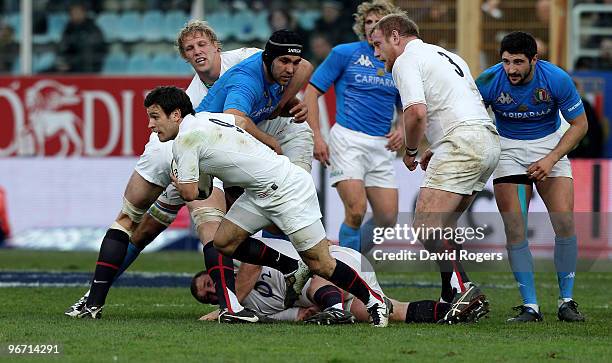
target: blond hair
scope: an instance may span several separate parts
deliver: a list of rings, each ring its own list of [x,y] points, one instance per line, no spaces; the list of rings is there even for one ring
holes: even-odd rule
[[[365,31],[365,18],[371,13],[375,13],[381,16],[384,16],[393,13],[399,12],[400,9],[387,0],[375,0],[368,2],[364,2],[357,7],[357,12],[353,15],[355,22],[352,29],[359,38],[363,40],[366,36]]]
[[[215,32],[212,28],[206,21],[198,20],[190,20],[179,32],[175,41],[175,45],[178,49],[182,57],[185,58],[185,53],[183,45],[183,41],[186,36],[195,34],[199,33],[205,36],[216,46],[221,49],[222,45],[217,36]]]

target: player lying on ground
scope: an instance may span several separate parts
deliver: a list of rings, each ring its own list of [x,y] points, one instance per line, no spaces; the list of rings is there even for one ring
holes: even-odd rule
[[[243,308],[236,299],[234,281],[232,258],[248,263],[272,267],[284,273],[293,273],[294,281],[289,285],[299,295],[310,274],[314,273],[328,280],[363,301],[372,319],[372,326],[385,327],[388,323],[390,304],[386,298],[375,291],[359,275],[354,269],[330,256],[325,230],[320,220],[321,214],[315,187],[311,175],[299,167],[291,163],[287,157],[277,154],[235,124],[239,116],[227,114],[195,113],[185,92],[175,87],[158,87],[147,95],[145,101],[151,130],[157,133],[161,141],[174,140],[173,155],[176,166],[176,175],[170,175],[182,198],[187,201],[196,199],[200,196],[201,178],[209,175],[221,179],[226,185],[244,188],[246,192],[237,199],[221,222],[214,237],[212,250],[217,250],[222,254],[212,262],[207,255],[206,264],[216,285],[221,292],[217,295],[229,305],[219,315],[239,319],[243,315],[256,318]],[[267,246],[259,240],[252,237],[254,233],[271,224],[275,224],[287,235],[307,266]],[[461,294],[455,302],[449,313],[452,318],[468,307],[471,302],[482,297]],[[87,309],[99,309],[86,305]]]
[[[368,312],[362,302],[341,290],[321,277],[313,276],[304,286],[300,299],[291,307],[286,309],[283,303],[286,291],[285,281],[282,273],[270,268],[242,263],[236,269],[236,294],[239,301],[247,308],[272,319],[288,321],[301,321],[323,325],[344,324],[369,320]],[[391,299],[392,307],[389,320],[410,323],[425,323],[446,322],[444,319],[452,304],[429,300],[410,302],[401,302]],[[359,253],[349,248],[333,245],[329,246],[330,255],[352,267],[375,290],[383,294],[372,265]],[[201,303],[217,305],[218,301],[214,283],[206,271],[202,271],[194,276],[191,286],[192,295]],[[474,322],[487,313],[488,309],[485,302],[478,301],[460,314],[458,322]],[[289,242],[276,239],[262,239],[265,244],[291,257],[299,258],[298,254]],[[219,319],[219,311],[215,310],[199,319],[212,321]]]
[[[152,133],[146,146],[125,189],[123,207],[117,218],[108,230],[102,242],[94,276],[92,286],[82,297],[65,311],[66,315],[75,317],[79,315],[86,303],[99,306],[104,305],[107,294],[113,283],[137,258],[142,250],[172,223],[181,207],[187,205],[198,237],[204,243],[211,241],[226,210],[226,203],[221,180],[214,179],[210,198],[185,203],[170,182],[170,165],[172,157],[172,142],[161,143],[156,133]],[[230,51],[221,51],[222,45],[213,29],[205,22],[193,19],[178,34],[176,44],[182,57],[191,65],[196,73],[186,92],[195,108],[208,93],[208,89],[228,70],[238,63],[261,51],[255,48],[242,48]],[[307,125],[288,121],[294,118],[304,122],[306,116],[300,111],[305,107],[296,107],[287,111],[293,117],[279,117],[261,122],[257,127],[249,121],[240,127],[255,134],[274,149],[281,149],[290,160],[310,172],[313,145],[312,134]],[[279,110],[273,110],[277,115],[303,86],[312,72],[312,67],[306,60],[302,60],[280,94]]]

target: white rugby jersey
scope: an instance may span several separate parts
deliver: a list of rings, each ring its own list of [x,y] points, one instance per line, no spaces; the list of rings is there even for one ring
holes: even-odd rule
[[[286,286],[284,275],[280,272],[274,269],[262,265],[262,269],[252,291],[246,297],[242,303],[246,307],[250,308],[265,315],[271,315],[279,313],[285,310],[284,304],[284,300],[286,292]],[[354,250],[343,247],[333,245],[328,248],[331,256],[345,263],[358,272],[363,279],[376,291],[381,292],[381,288],[376,278],[373,267],[360,253]],[[288,241],[275,239],[263,238],[261,240],[267,245],[292,258],[300,258],[298,253]],[[315,304],[308,299],[306,292],[310,285],[310,279],[304,287],[301,296],[294,306],[301,307],[308,307]],[[351,294],[344,292],[345,307],[350,306],[350,300],[354,299]]]
[[[254,54],[263,50],[256,48],[247,48],[243,47],[235,50],[221,52],[221,65],[220,76],[224,74],[227,70]],[[208,89],[199,78],[198,74],[195,74],[191,82],[186,91],[187,95],[188,95],[194,108],[198,106],[202,100],[208,93]]]
[[[395,84],[399,91],[401,98],[403,110],[415,104],[426,104],[428,121],[426,132],[426,137],[430,144],[434,144],[456,127],[461,125],[474,124],[480,124],[493,125],[466,62],[457,55],[437,46],[426,43],[419,39],[414,39],[407,44],[404,51],[397,59],[393,66],[392,73]]]
[[[177,164],[178,181],[182,183],[198,182],[201,173],[212,175],[222,180],[225,186],[238,186],[244,188],[246,193],[259,198],[264,198],[273,193],[282,183],[289,173],[292,165],[286,156],[278,155],[271,149],[240,128],[235,125],[234,115],[228,114],[201,112],[193,116],[188,114],[181,122],[178,135],[173,144],[173,157]]]

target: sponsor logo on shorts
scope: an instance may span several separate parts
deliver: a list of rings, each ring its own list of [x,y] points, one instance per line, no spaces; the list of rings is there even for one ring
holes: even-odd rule
[[[335,177],[343,175],[343,171],[341,170],[335,170],[330,173],[330,177]]]

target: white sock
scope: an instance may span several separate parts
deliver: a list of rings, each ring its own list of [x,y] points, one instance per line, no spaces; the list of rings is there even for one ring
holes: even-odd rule
[[[242,311],[244,308],[239,302],[237,298],[233,292],[229,289],[227,289],[228,296],[230,301],[231,308],[235,313]]]
[[[540,312],[539,307],[539,305],[537,304],[524,304],[524,306],[534,309],[535,311],[539,313]]]
[[[371,293],[370,292],[368,303],[366,304],[366,308],[369,308],[376,304],[381,304],[383,301],[380,300],[374,297],[375,296]],[[381,298],[382,300],[382,294],[380,294]]]
[[[558,301],[558,307],[561,307],[562,304],[566,302],[572,301],[574,299],[570,298],[560,298]]]
[[[334,309],[343,310],[343,306],[342,303],[338,303],[334,305],[327,309]]]

